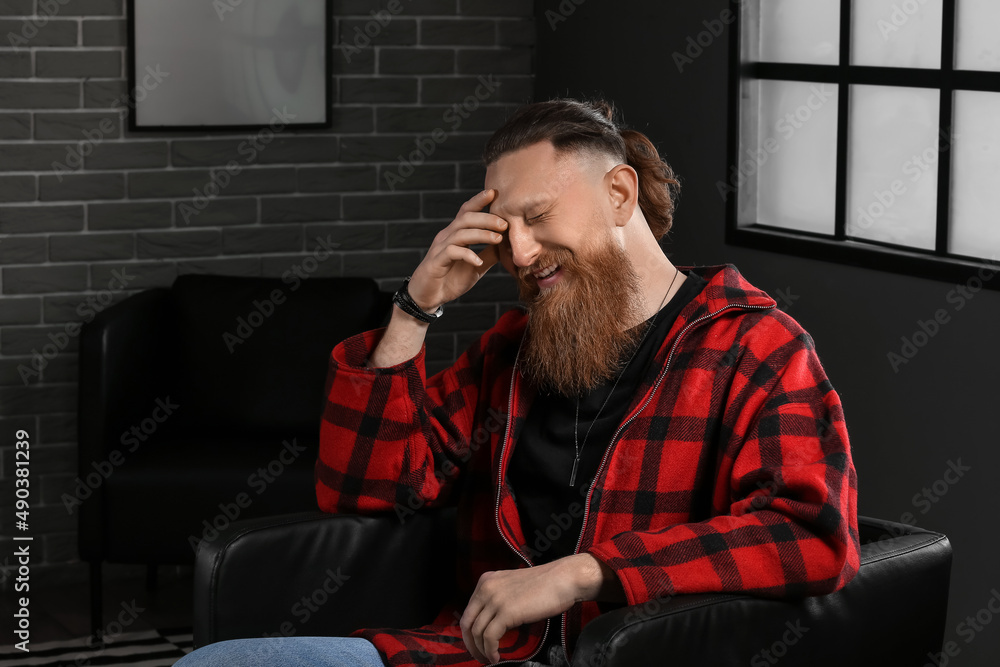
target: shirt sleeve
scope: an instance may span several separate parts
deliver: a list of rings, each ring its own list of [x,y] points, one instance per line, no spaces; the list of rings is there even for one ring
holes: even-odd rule
[[[587,549],[617,574],[631,605],[674,594],[718,592],[743,592],[769,597],[788,597],[829,593],[842,587],[857,573],[859,558],[856,500],[857,484],[840,398],[828,381],[807,333],[790,340],[779,371],[756,392],[743,411],[724,447],[722,471],[728,476],[716,485],[712,519],[676,524],[655,530],[622,532]],[[741,361],[743,377],[763,377],[772,373],[761,366],[775,367],[773,358],[763,361]]]
[[[350,337],[332,350],[325,388],[326,402],[320,425],[319,455],[315,469],[316,494],[320,510],[331,512],[358,513],[389,511],[409,511],[444,504],[471,455],[470,441],[481,384],[485,336],[470,347],[452,366],[427,379],[424,346],[416,356],[393,367],[369,368],[365,362],[382,338],[384,328]]]

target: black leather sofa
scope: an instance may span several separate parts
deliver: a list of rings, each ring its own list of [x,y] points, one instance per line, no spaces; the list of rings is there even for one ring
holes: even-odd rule
[[[941,647],[945,628],[952,548],[946,536],[903,524],[868,518],[859,519],[862,554],[859,574],[842,590],[829,595],[782,601],[727,594],[686,595],[608,611],[585,627],[573,656],[572,667],[726,666],[839,667],[846,665],[923,666]],[[284,635],[342,636],[359,627],[414,627],[430,621],[452,591],[455,545],[453,508],[420,511],[401,524],[397,516],[362,516],[303,513],[235,523],[215,541],[200,548],[195,568],[194,639],[196,647],[232,638]]]
[[[281,279],[191,274],[179,276],[171,287],[145,290],[99,313],[81,331],[78,434],[80,487],[74,507],[79,517],[79,553],[91,568],[91,615],[94,632],[100,628],[102,562],[156,565],[193,563],[198,542],[216,539],[218,531],[237,519],[316,509],[313,478],[329,353],[340,340],[385,323],[392,299],[371,279],[314,277],[287,283]]]

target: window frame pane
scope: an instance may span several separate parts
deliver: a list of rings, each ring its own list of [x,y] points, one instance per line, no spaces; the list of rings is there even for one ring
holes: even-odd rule
[[[783,111],[766,119],[755,115],[753,127],[744,124],[744,135],[749,135],[752,141],[740,143],[742,159],[738,167],[743,187],[741,201],[741,220],[766,216],[763,210],[775,205],[802,205],[794,196],[776,194],[761,185],[763,180],[772,181],[775,165],[788,159],[788,153],[796,150],[797,144],[789,142],[798,134],[809,133],[812,122],[828,122],[827,117],[834,111],[833,122],[836,123],[835,109],[830,107],[830,98],[839,99],[838,87],[813,82],[743,79],[742,100],[755,99],[754,105],[759,109],[766,105],[770,107],[778,102],[770,96],[763,95],[769,84],[793,84],[798,94]],[[826,235],[833,233],[820,228],[835,226],[835,216],[832,209],[822,216],[823,220],[812,220],[812,233]],[[815,197],[828,198],[833,202],[837,197],[832,182],[829,190],[824,188],[822,192],[814,192]],[[800,231],[807,231],[793,224],[784,224],[772,219],[769,226]],[[810,163],[807,167],[822,171],[836,168],[835,159],[832,165]],[[804,189],[815,184],[816,180],[800,184]]]
[[[939,89],[878,86],[852,84],[850,88],[849,150],[847,155],[848,177],[847,216],[845,222],[845,234],[852,239],[870,241],[889,235],[883,230],[898,219],[896,227],[914,234],[917,241],[921,236],[931,245],[895,242],[904,247],[919,249],[933,249],[935,243],[937,182],[940,159],[940,93]],[[877,116],[901,101],[905,100],[912,111],[923,109],[934,120],[924,125],[916,118],[907,119],[894,115],[874,133],[874,137],[887,136],[901,126],[909,130],[908,136],[896,138],[903,143],[913,142],[907,148],[893,142],[870,141],[861,134],[873,131],[878,122]],[[929,218],[899,219],[900,208],[905,209],[907,204]],[[932,206],[922,206],[912,200],[931,197]],[[915,141],[917,134],[923,135],[919,141]]]
[[[963,17],[978,27],[982,27],[982,22],[976,22],[965,0],[955,0],[956,6],[956,31],[955,35],[956,45],[954,65],[956,69],[965,69],[969,71],[1000,72],[1000,63],[993,68],[976,67],[974,52],[961,48],[973,46],[968,42],[964,42],[963,37],[967,37],[963,28]],[[970,13],[963,12],[963,8]]]
[[[968,174],[977,171],[984,165],[977,165],[970,169],[968,163],[963,166],[959,156],[964,154],[969,157],[983,147],[982,141],[991,141],[994,151],[1000,144],[1000,132],[992,121],[983,125],[993,125],[984,129],[992,134],[986,136],[978,135],[966,135],[965,124],[983,122],[969,115],[970,111],[968,106],[978,99],[990,107],[990,111],[994,108],[1000,109],[1000,93],[985,91],[975,91],[957,90],[954,94],[956,111],[955,115],[954,132],[951,138],[952,146],[955,151],[955,164],[952,171],[952,181],[953,197],[949,214],[953,223],[949,230],[949,249],[957,255],[973,256],[977,253],[964,253],[959,248],[959,231],[965,222],[959,216],[976,218],[976,212],[968,209],[969,203],[981,190],[967,190],[968,180],[959,185],[958,176],[968,176],[977,181],[991,181],[994,172],[981,171],[977,174]],[[981,232],[976,230],[960,245],[975,248],[986,242]],[[993,199],[1000,201],[997,191],[993,189],[986,192],[987,202],[983,209],[989,211]],[[984,217],[979,219],[994,222],[987,211]],[[1000,230],[990,229],[991,234],[997,234]],[[965,104],[961,104],[960,98],[964,98]],[[1000,256],[1000,247],[995,252]],[[984,99],[990,95],[994,99]]]
[[[953,90],[978,90],[1000,92],[1000,72],[960,71],[954,69],[956,0],[944,0],[942,48],[942,68],[938,70],[850,65],[850,29],[852,1],[841,2],[840,60],[838,65],[821,65],[745,62],[741,55],[743,16],[752,10],[747,2],[730,26],[729,109],[727,180],[718,182],[717,187],[726,204],[726,244],[761,249],[951,282],[963,282],[985,270],[995,270],[999,266],[987,256],[979,259],[952,254],[947,251],[951,195],[951,156],[949,151],[943,151],[939,162],[936,242],[934,250],[918,250],[877,241],[850,239],[845,234],[847,186],[850,84],[931,88],[940,90],[940,128],[947,136],[952,124]],[[741,101],[741,87],[745,79],[774,79],[839,83],[835,233],[831,236],[767,226],[740,215],[740,202],[744,197],[744,189],[731,166],[740,164],[740,125],[745,122]],[[1000,291],[1000,280],[982,281],[986,288]]]

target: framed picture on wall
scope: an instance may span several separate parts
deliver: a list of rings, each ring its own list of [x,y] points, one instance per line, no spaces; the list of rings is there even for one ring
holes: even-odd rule
[[[283,127],[320,128],[331,126],[331,0],[129,0],[128,15],[129,48],[127,105],[129,130],[244,130],[279,124]]]

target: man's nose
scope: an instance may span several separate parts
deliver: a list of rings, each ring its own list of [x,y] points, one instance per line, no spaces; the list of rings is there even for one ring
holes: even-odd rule
[[[536,261],[541,252],[541,245],[538,243],[530,229],[522,224],[512,223],[509,228],[508,237],[514,264],[519,267],[529,267]]]

